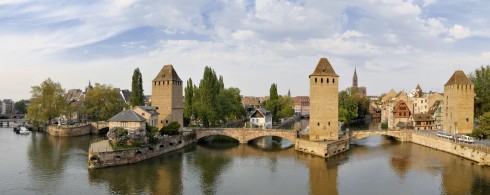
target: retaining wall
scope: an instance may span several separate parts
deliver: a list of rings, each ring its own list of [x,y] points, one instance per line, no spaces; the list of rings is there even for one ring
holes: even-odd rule
[[[477,145],[471,145],[454,142],[453,141],[442,138],[418,134],[416,133],[412,133],[411,138],[411,142],[421,145],[439,150],[453,154],[471,160],[475,161],[479,163],[479,165],[483,165],[490,166],[490,155],[488,147],[484,147],[480,146],[480,150]]]
[[[130,164],[138,162],[169,152],[180,149],[195,142],[195,139],[186,140],[184,136],[173,136],[162,139],[159,143],[155,144],[151,144],[146,146],[125,150],[112,151],[112,149],[106,150],[101,151],[97,148],[90,146],[88,154],[88,168],[91,169]],[[104,141],[108,142],[108,140],[104,140]]]
[[[89,124],[84,124],[86,125],[76,126],[48,126],[46,130],[47,133],[53,136],[67,137],[72,136],[80,136],[90,134],[91,129],[91,125]]]

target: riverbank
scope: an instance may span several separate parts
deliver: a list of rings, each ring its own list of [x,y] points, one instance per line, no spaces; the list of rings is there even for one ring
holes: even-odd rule
[[[90,145],[88,153],[88,168],[92,169],[131,164],[135,163],[157,156],[173,151],[183,148],[187,146],[196,142],[196,139],[192,135],[194,134],[190,134],[186,135],[178,135],[165,137],[160,140],[155,144],[148,144],[144,146],[129,149],[121,150],[114,150],[110,144],[109,140],[105,140],[93,143]]]

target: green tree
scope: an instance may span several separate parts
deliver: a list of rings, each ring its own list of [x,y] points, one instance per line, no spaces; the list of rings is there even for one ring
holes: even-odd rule
[[[203,78],[200,80],[199,87],[193,86],[189,79],[185,92],[186,92],[186,102],[184,108],[187,116],[194,116],[196,120],[202,122],[203,126],[206,127],[213,126],[226,123],[229,120],[243,117],[245,115],[245,111],[241,103],[241,99],[240,90],[237,88],[224,88],[224,80],[222,76],[218,78],[214,70],[206,65],[204,72]]]
[[[339,94],[339,121],[341,121],[346,124],[349,124],[355,119],[359,116],[358,113],[359,111],[357,103],[353,95],[352,96],[352,91],[349,87],[348,89],[340,91]]]
[[[172,135],[177,135],[179,134],[178,130],[180,129],[180,125],[179,123],[174,121],[174,122],[169,123],[167,126],[165,126],[160,129],[160,132],[163,136],[163,134]]]
[[[136,68],[133,73],[132,80],[132,90],[130,100],[130,104],[133,106],[144,106],[144,98],[143,89],[142,76],[140,72],[139,68]]]
[[[36,124],[39,122],[47,124],[50,124],[54,118],[58,117],[66,111],[67,103],[65,96],[65,90],[61,87],[60,83],[54,82],[49,78],[37,86],[33,86],[31,92],[32,96],[31,99],[31,103],[27,109],[28,114],[28,118],[32,120]]]
[[[482,136],[486,138],[486,137],[490,136],[490,112],[487,112],[483,114],[478,118],[478,127],[473,130],[472,135],[476,137],[478,137]]]
[[[114,88],[110,85],[100,84],[96,83],[94,88],[86,93],[85,100],[85,105],[88,113],[93,119],[98,120],[107,120],[116,114],[123,110],[124,103],[120,96],[118,89]]]
[[[486,65],[488,66],[482,66],[474,71],[468,75],[469,79],[473,82],[474,86],[475,97],[474,106],[475,118],[477,118],[483,114],[487,112],[490,112],[490,65]]]
[[[193,83],[191,78],[189,78],[187,82],[186,86],[184,90],[184,117],[192,117],[193,113],[193,104],[194,92],[194,88]]]
[[[23,100],[21,100],[17,102],[14,105],[14,107],[17,112],[17,113],[21,114],[25,114],[27,112],[27,108],[25,104],[25,101]]]

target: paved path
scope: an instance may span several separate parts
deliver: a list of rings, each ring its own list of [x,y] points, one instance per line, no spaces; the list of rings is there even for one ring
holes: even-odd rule
[[[102,152],[113,151],[113,150],[109,143],[109,140],[101,140],[103,141],[96,142],[91,144],[90,147],[90,151],[95,152]]]

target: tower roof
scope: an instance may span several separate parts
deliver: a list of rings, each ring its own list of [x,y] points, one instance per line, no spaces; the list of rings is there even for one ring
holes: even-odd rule
[[[445,85],[473,85],[473,83],[468,78],[462,70],[456,70],[454,73]]]
[[[182,81],[179,77],[172,65],[165,65],[160,71],[158,75],[157,75],[153,81],[153,82],[158,81],[178,81],[182,82]]]
[[[420,89],[421,91],[421,88],[419,84],[417,84],[416,89]]]
[[[332,66],[328,60],[327,58],[320,58],[320,59],[314,71],[310,76],[331,76],[338,77],[338,76],[335,72]]]

